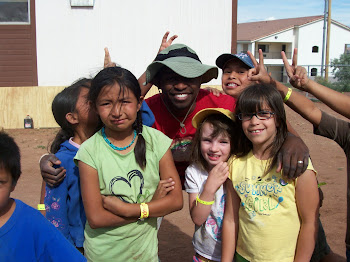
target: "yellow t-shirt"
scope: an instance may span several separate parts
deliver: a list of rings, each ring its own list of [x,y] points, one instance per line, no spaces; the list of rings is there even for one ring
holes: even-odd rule
[[[255,157],[252,151],[244,157],[235,159],[231,162],[229,179],[231,179],[234,189],[242,201],[239,210],[239,225],[238,238],[236,250],[241,256],[251,262],[257,261],[262,262],[282,262],[293,261],[300,227],[300,222],[298,214],[295,196],[295,189],[296,181],[284,179],[281,173],[276,173],[274,168],[267,174],[263,176],[268,160],[260,160]],[[308,169],[314,170],[310,159]]]

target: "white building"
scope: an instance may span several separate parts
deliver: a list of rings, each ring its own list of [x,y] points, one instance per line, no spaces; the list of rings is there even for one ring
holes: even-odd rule
[[[311,76],[321,76],[323,37],[323,16],[313,16],[309,17],[305,17],[267,21],[238,24],[237,31],[238,31],[237,42],[237,51],[242,52],[251,51],[258,58],[258,49],[262,49],[264,56],[264,62],[274,78],[280,81],[286,81],[286,77],[280,52],[285,51],[288,58],[291,59],[294,48],[298,48],[298,65],[304,66],[308,71]],[[330,60],[340,57],[350,46],[350,28],[336,21],[332,20],[331,24],[330,43],[329,56]]]
[[[129,1],[101,0],[20,0],[11,2],[0,3],[0,50],[0,67],[6,68],[6,72],[0,70],[0,86],[67,86],[80,77],[94,76],[103,66],[104,46],[109,48],[113,61],[128,69],[138,77],[154,59],[158,50],[162,37],[167,30],[179,36],[175,43],[185,43],[196,51],[203,63],[214,65],[217,56],[232,49],[231,48],[232,0],[178,0],[174,1],[154,0],[150,1],[138,0]],[[22,8],[22,15],[18,21],[2,20],[4,16]],[[11,7],[4,8],[5,4]],[[74,6],[80,4],[84,6]]]

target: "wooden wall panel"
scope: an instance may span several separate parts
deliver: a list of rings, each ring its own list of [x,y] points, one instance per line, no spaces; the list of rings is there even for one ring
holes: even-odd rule
[[[51,86],[47,87],[41,86],[32,86],[30,87],[22,86],[20,87],[0,87],[0,129],[2,127],[6,129],[13,129],[24,128],[24,119],[28,113],[33,118],[34,124],[34,128],[50,128],[58,126],[52,115],[51,106],[53,100],[56,94],[65,88],[61,86]],[[146,98],[158,93],[158,87],[153,86],[146,96]],[[216,86],[211,86],[219,89],[222,87]],[[207,85],[201,86],[206,87]]]

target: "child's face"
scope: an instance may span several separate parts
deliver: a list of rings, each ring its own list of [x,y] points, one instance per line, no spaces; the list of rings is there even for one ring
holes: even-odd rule
[[[141,106],[141,102],[138,102],[136,96],[126,87],[124,91],[124,95],[119,85],[116,83],[111,86],[105,86],[100,92],[96,101],[96,106],[97,112],[105,126],[107,130],[111,131],[124,132],[124,131],[128,132],[132,130],[132,125],[135,121],[137,117],[137,113]]]
[[[240,93],[253,82],[249,80],[248,79],[248,75],[249,67],[243,63],[243,62],[238,59],[232,59],[227,62],[223,70],[222,79],[222,88],[225,93],[237,99]]]
[[[80,124],[84,125],[85,129],[89,129],[95,130],[96,127],[98,123],[98,116],[95,110],[92,109],[90,104],[88,100],[88,96],[89,90],[90,89],[82,87],[79,96],[77,100],[76,106],[77,116]]]
[[[243,131],[248,139],[253,143],[253,149],[258,147],[264,149],[273,142],[276,135],[277,129],[275,118],[273,114],[271,114],[271,110],[267,105],[263,105],[261,110],[259,112],[243,113],[242,126]],[[250,116],[252,118],[249,120]]]
[[[221,134],[216,137],[210,137],[213,132],[213,128],[212,124],[205,122],[202,127],[202,131],[200,143],[201,149],[201,154],[208,164],[210,170],[215,166],[221,162],[225,162],[229,158],[231,150],[230,140],[228,136]]]
[[[10,172],[3,168],[0,168],[0,217],[5,214],[6,214],[9,208],[10,202],[10,193],[15,189],[15,185],[13,185],[12,181],[12,177],[10,173]]]

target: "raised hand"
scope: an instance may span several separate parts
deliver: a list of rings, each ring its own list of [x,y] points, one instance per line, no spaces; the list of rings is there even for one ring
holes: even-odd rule
[[[162,40],[158,53],[162,51],[166,48],[170,46],[174,40],[179,36],[175,35],[174,35],[168,39],[169,33],[171,32],[167,31],[164,35],[162,39]]]
[[[115,67],[116,65],[116,63],[111,61],[111,59],[109,51],[107,47],[104,48],[105,53],[104,62],[104,68],[111,67]]]
[[[210,192],[215,194],[215,193],[226,180],[229,174],[229,170],[227,162],[222,162],[213,167],[213,168],[209,173],[208,178],[206,182],[205,188]]]
[[[284,51],[281,52],[282,59],[286,70],[287,76],[288,74],[290,84],[294,87],[299,89],[303,91],[305,90],[304,87],[308,84],[309,80],[306,69],[303,67],[297,66],[297,48],[295,48],[294,51],[292,61],[292,65],[290,65]]]
[[[259,49],[259,64],[253,55],[250,51],[247,51],[247,52],[251,59],[254,65],[254,68],[250,69],[248,72],[248,79],[251,81],[257,81],[263,84],[273,84],[274,82],[270,75],[267,71],[264,65],[264,62],[263,53],[261,49]]]

